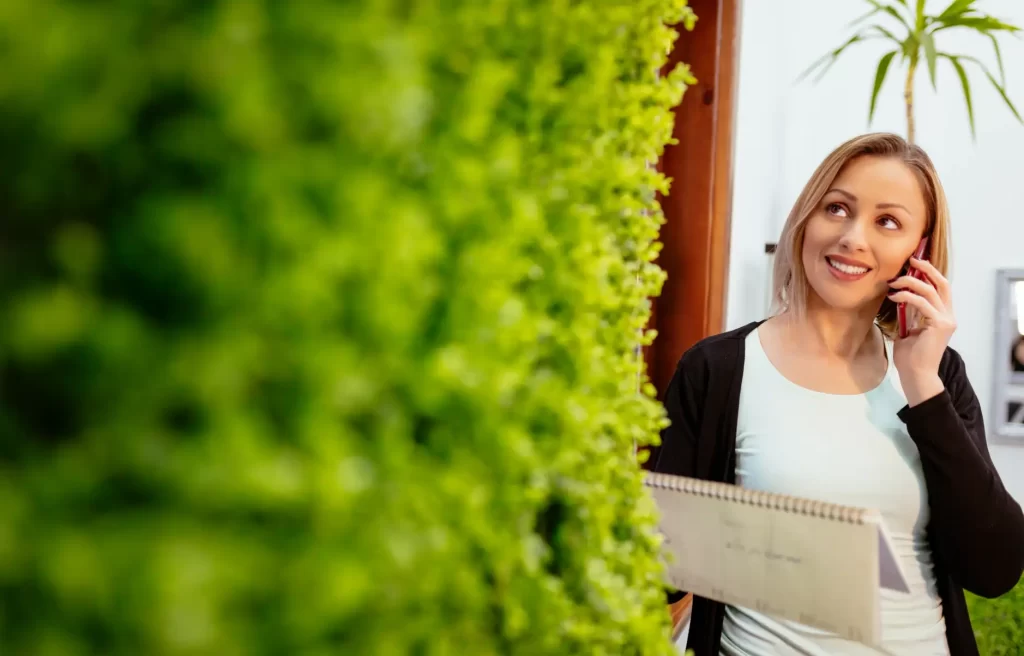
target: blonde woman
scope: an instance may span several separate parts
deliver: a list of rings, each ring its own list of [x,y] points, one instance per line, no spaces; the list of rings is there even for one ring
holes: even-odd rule
[[[875,649],[806,626],[700,598],[694,600],[687,645],[699,655],[978,654],[962,590],[993,598],[1013,588],[1024,570],[1024,515],[1004,487],[988,453],[981,411],[960,356],[947,345],[956,325],[947,271],[949,222],[946,200],[933,164],[920,148],[890,133],[854,137],[829,155],[807,183],[785,224],[776,257],[774,281],[779,311],[767,320],[703,340],[684,354],[664,398],[672,425],[664,431],[654,470],[735,484],[743,487],[881,509],[911,584],[911,595],[882,591],[882,649]],[[898,337],[896,303],[906,303],[913,327],[906,338]],[[924,236],[930,237],[928,262],[910,258]],[[926,282],[907,275],[906,266],[919,270]]]

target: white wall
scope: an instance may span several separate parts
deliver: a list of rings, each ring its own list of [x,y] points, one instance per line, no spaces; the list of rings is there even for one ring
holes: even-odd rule
[[[809,175],[830,150],[848,138],[867,131],[906,132],[902,99],[903,79],[895,61],[880,95],[873,125],[867,125],[867,113],[877,60],[889,47],[882,41],[852,45],[820,82],[795,82],[800,73],[817,58],[852,34],[846,24],[863,13],[866,3],[860,0],[749,0],[743,3],[742,15],[727,324],[730,329],[765,315],[766,271],[765,241],[776,241],[788,211]],[[959,328],[951,343],[965,358],[974,385],[988,419],[991,394],[995,269],[1005,267],[1024,268],[1024,131],[980,71],[970,70],[978,141],[972,143],[960,84],[948,62],[939,61],[938,94],[931,89],[926,70],[920,71],[916,88],[917,142],[929,152],[941,175],[952,208],[952,282]],[[1024,502],[1024,447],[992,445],[993,456],[1008,488]],[[1002,38],[1010,99],[1024,112],[1024,40]],[[980,37],[956,35],[952,29],[937,37],[939,49],[976,55],[996,70],[991,43]],[[1024,25],[1024,3],[1019,0],[983,0],[980,8],[1014,24]],[[949,0],[929,0],[928,10],[935,12],[945,7]]]

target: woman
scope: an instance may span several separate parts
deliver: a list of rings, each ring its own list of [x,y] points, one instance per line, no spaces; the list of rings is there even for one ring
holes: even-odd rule
[[[684,354],[664,398],[672,425],[663,433],[655,471],[739,484],[743,487],[881,509],[912,587],[910,595],[882,590],[882,650],[878,650],[802,625],[700,598],[694,599],[687,645],[699,655],[825,654],[978,654],[962,590],[989,597],[1001,595],[1015,586],[1024,569],[1024,515],[1004,487],[988,454],[981,410],[959,355],[946,345],[956,327],[947,269],[948,207],[936,172],[925,152],[895,135],[873,133],[850,140],[827,157],[804,188],[785,224],[776,256],[774,282],[779,312],[764,321],[703,340]],[[907,303],[913,328],[907,338],[898,338],[896,303]],[[930,240],[928,261],[909,259],[924,235]],[[905,274],[908,266],[923,272],[927,283]]]

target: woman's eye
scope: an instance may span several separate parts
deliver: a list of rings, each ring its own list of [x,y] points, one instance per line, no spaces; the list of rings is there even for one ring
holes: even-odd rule
[[[835,203],[831,203],[827,205],[826,210],[830,215],[842,217],[846,216],[846,209],[841,204]]]
[[[892,230],[898,229],[900,226],[899,222],[891,217],[886,216],[879,218],[879,222],[884,228]]]

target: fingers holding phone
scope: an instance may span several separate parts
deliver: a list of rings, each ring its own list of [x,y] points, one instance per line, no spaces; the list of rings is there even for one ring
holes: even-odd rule
[[[912,258],[911,263],[915,278],[926,283],[943,307],[948,309],[952,309],[951,285],[946,277],[930,262],[924,259],[916,260]]]
[[[920,280],[924,279],[924,273],[912,263],[915,261],[923,261],[927,254],[929,239],[927,236],[922,238],[906,266],[903,274],[897,280],[905,278],[916,280]],[[917,322],[912,322],[908,314],[907,300],[900,301],[894,298],[897,302],[897,313],[899,336],[901,339],[909,337],[912,325]]]
[[[889,296],[907,309],[914,309],[916,314],[922,314],[926,316],[933,317],[932,309],[939,311],[945,310],[945,304],[936,287],[931,284],[930,280],[921,276],[907,275],[893,281],[890,286],[894,289]],[[908,315],[906,324],[901,323],[901,337],[906,337],[914,325]],[[908,292],[903,294],[898,292]]]
[[[952,323],[952,306],[949,282],[929,261],[911,258],[909,273],[891,282],[889,298],[897,303],[900,337],[906,338],[923,329],[925,324],[934,323],[943,324]]]
[[[911,258],[907,274],[891,282],[889,298],[897,303],[900,337],[894,344],[893,357],[909,402],[913,404],[931,396],[935,391],[939,364],[956,326],[955,318],[953,314],[949,282],[934,265],[923,259]]]

